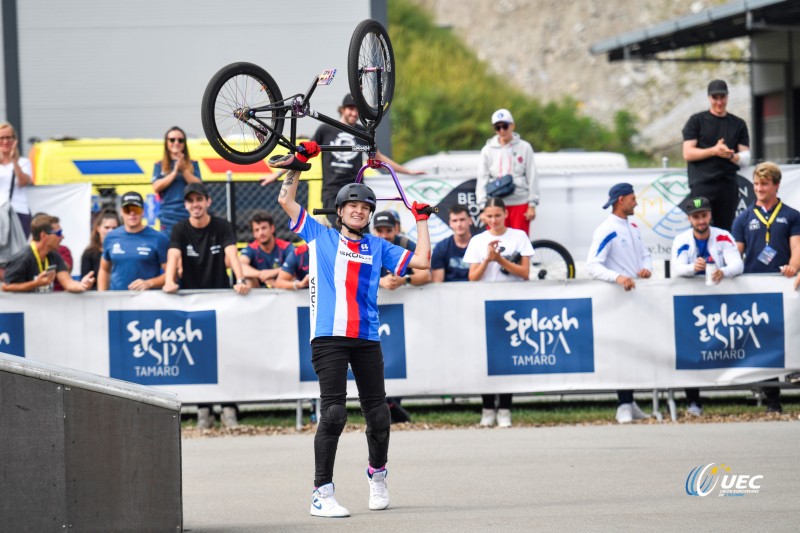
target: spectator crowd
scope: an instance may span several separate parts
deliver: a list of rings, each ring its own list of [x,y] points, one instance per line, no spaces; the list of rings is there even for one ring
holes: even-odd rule
[[[190,158],[185,132],[175,125],[164,134],[163,158],[154,165],[152,188],[161,197],[160,231],[145,224],[144,199],[133,190],[120,195],[117,209],[106,209],[94,215],[89,246],[81,254],[79,279],[72,279],[73,255],[62,243],[65,236],[58,217],[48,213],[30,213],[25,192],[33,183],[31,162],[19,153],[16,131],[10,123],[0,123],[0,195],[4,200],[0,214],[0,235],[9,235],[0,249],[0,270],[3,291],[14,292],[162,290],[170,294],[189,289],[226,289],[243,296],[259,288],[299,291],[309,287],[309,246],[278,238],[272,213],[256,210],[248,220],[253,239],[239,252],[231,223],[208,213],[213,200],[202,180],[199,165]],[[800,213],[780,200],[781,169],[772,162],[759,163],[752,174],[756,201],[737,215],[736,171],[750,164],[749,137],[744,122],[727,112],[727,84],[715,79],[708,85],[709,110],[691,116],[683,130],[690,191],[682,206],[691,227],[674,239],[671,262],[673,274],[717,284],[740,274],[773,273],[794,279],[794,289],[800,289]],[[447,222],[452,234],[433,248],[430,270],[407,270],[402,277],[383,269],[379,286],[390,291],[442,282],[521,282],[528,279],[533,250],[529,235],[540,201],[534,149],[515,132],[515,121],[509,109],[498,109],[490,119],[496,135],[489,139],[481,152],[475,195],[481,211],[482,228],[474,227],[466,205],[456,205],[438,216]],[[612,211],[593,234],[585,268],[591,278],[618,285],[628,292],[653,274],[652,260],[633,217],[637,202],[633,185],[619,182],[597,204]],[[333,202],[341,186],[352,181],[360,165],[354,152],[323,153],[323,205]],[[398,213],[378,210],[370,219],[372,234],[413,252],[417,244],[402,232]],[[511,427],[512,394],[483,395],[480,426]],[[616,420],[622,424],[649,417],[634,401],[633,390],[619,390]],[[780,390],[773,381],[763,383],[769,412],[781,412]],[[698,389],[686,389],[687,413],[701,417],[704,408]],[[349,94],[339,109],[342,122],[353,125],[359,115]],[[216,424],[212,405],[198,405],[198,427],[209,428]],[[400,398],[387,398],[393,422],[409,421]],[[222,423],[231,428],[238,424],[237,405],[222,405]],[[313,138],[326,145],[340,133],[326,124]],[[412,172],[379,153],[379,157],[399,171]]]

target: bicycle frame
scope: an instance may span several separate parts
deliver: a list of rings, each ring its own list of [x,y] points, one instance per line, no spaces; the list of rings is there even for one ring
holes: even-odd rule
[[[381,90],[381,77],[377,76],[378,94],[378,118],[371,125],[362,119],[362,123],[366,127],[366,131],[349,125],[314,110],[310,106],[310,99],[320,81],[321,76],[317,75],[305,94],[299,93],[283,100],[281,105],[271,105],[250,109],[248,114],[263,126],[278,137],[278,144],[292,152],[296,152],[298,148],[296,144],[296,129],[297,119],[308,116],[352,135],[369,144],[347,146],[325,145],[318,146],[322,152],[347,151],[368,153],[369,158],[368,165],[372,168],[378,168],[371,165],[377,152],[377,147],[375,141],[375,125],[379,123],[383,114],[383,106],[380,100]],[[254,116],[255,112],[269,111],[283,114],[290,113],[290,138],[288,139]],[[377,68],[371,68],[364,71],[379,73],[381,69]]]

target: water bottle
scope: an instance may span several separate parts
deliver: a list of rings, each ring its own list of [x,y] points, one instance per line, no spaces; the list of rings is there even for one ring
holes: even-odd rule
[[[706,280],[706,286],[712,286],[716,284],[713,278],[715,273],[717,269],[716,265],[710,256],[707,261],[705,270]]]

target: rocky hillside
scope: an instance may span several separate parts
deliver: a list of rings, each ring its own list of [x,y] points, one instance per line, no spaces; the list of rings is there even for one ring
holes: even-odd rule
[[[707,107],[706,86],[714,78],[726,79],[731,87],[729,110],[750,122],[749,71],[746,66],[730,63],[621,62],[609,63],[606,56],[594,56],[588,51],[591,45],[609,37],[650,26],[671,18],[688,15],[724,3],[720,1],[679,0],[411,0],[431,12],[437,23],[451,28],[498,74],[507,77],[509,82],[545,102],[569,96],[578,101],[583,113],[610,124],[617,110],[626,109],[636,114],[640,133],[639,144],[659,158],[666,153],[673,160],[680,158],[681,128],[690,114]],[[748,40],[743,39],[719,44],[708,49],[708,55],[740,57],[748,53]]]

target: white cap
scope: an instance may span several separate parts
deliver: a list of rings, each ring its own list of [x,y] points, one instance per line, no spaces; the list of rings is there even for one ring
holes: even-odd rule
[[[499,109],[493,113],[492,118],[492,125],[493,125],[499,122],[514,123],[514,120],[509,110],[505,109]]]

